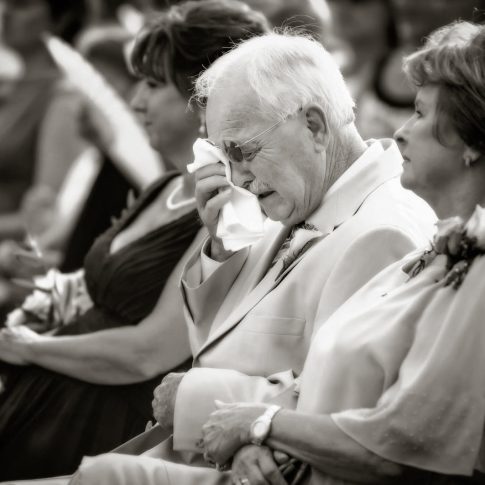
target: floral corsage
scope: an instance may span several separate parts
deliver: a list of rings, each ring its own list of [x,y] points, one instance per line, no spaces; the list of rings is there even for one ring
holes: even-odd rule
[[[404,269],[411,278],[418,274],[438,255],[443,254],[447,257],[446,271],[443,281],[445,286],[451,285],[455,290],[461,285],[474,259],[479,256],[485,254],[485,209],[477,205],[470,219],[466,223],[461,217],[454,217],[437,222],[437,232],[434,237],[431,249],[427,250],[416,259],[407,264]]]
[[[23,315],[21,324],[28,324],[39,332],[43,332],[72,323],[94,305],[88,293],[84,277],[84,270],[79,270],[75,273],[63,274],[54,269],[50,269],[44,276],[35,276],[33,285],[35,289],[24,301],[20,308],[10,313],[7,317],[6,326],[15,326],[18,321],[20,309]]]

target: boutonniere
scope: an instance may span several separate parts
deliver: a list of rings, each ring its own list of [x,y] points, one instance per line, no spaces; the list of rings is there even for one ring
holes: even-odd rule
[[[411,279],[422,271],[437,255],[442,254],[446,256],[446,271],[443,281],[445,286],[451,285],[455,290],[461,285],[474,259],[485,253],[485,210],[478,205],[467,223],[459,217],[454,217],[437,222],[437,231],[434,237],[431,249],[424,252],[419,258],[409,263],[402,269],[408,273]]]
[[[305,222],[299,225],[295,226],[290,237],[289,245],[283,257],[283,265],[278,277],[288,269],[294,261],[295,261],[309,249],[316,241],[319,238],[324,235],[313,225]]]

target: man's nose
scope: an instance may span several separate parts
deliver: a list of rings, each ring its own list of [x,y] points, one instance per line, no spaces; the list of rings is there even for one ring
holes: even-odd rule
[[[251,183],[254,179],[254,176],[251,171],[249,166],[250,162],[242,161],[243,162],[231,163],[231,178],[234,185],[247,189]]]

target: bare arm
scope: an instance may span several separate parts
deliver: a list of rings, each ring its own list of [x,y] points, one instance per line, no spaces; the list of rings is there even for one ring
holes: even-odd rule
[[[12,212],[0,216],[0,239],[15,238],[21,238],[25,233],[25,225],[22,216],[20,212]]]
[[[18,352],[25,363],[32,363],[87,382],[103,384],[124,384],[140,382],[172,369],[191,356],[185,320],[183,314],[182,296],[177,285],[182,269],[191,253],[192,248],[199,244],[204,234],[199,233],[170,276],[160,297],[152,313],[136,326],[116,328],[78,336],[38,336],[20,342],[0,340],[0,360],[2,356],[2,345],[5,345],[4,353],[12,353],[12,345],[18,347]]]
[[[190,355],[187,333],[180,303],[177,298],[178,290],[174,285],[167,285],[152,313],[137,326],[121,327],[78,336],[41,336],[24,343],[24,348],[21,352],[25,361],[92,383],[105,384],[128,384],[146,380],[160,373],[168,371],[187,359]],[[171,295],[170,305],[166,300]]]
[[[318,472],[340,479],[349,480],[355,483],[369,483],[373,484],[390,483],[409,483],[409,473],[416,472],[385,459],[363,447],[339,429],[329,415],[311,415],[285,409],[281,409],[274,418],[265,445],[299,459],[309,464]],[[226,404],[216,401],[217,411],[213,412],[202,430],[204,451],[214,462],[225,464],[241,447],[245,447],[251,443],[250,434],[251,423],[264,412],[268,405],[243,403],[233,404]],[[240,454],[237,459],[243,459]]]
[[[288,410],[281,410],[274,418],[269,438],[267,442],[268,446],[285,452],[309,464],[316,469],[323,473],[334,477],[359,483],[396,483],[405,475],[405,467],[384,459],[363,447],[339,429],[329,415],[310,415]]]

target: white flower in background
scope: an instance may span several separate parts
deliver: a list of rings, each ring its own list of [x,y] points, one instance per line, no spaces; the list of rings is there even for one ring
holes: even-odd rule
[[[477,242],[477,246],[481,249],[485,249],[485,209],[477,205],[472,215],[466,224],[465,229],[468,237],[472,238],[476,238]]]
[[[456,243],[461,237],[464,231],[464,222],[462,218],[458,217],[451,217],[451,218],[440,220],[436,223],[437,228],[437,232],[434,238],[434,243],[437,253],[441,254],[446,252],[450,249],[453,254],[455,249]],[[448,248],[449,244],[452,248]]]

